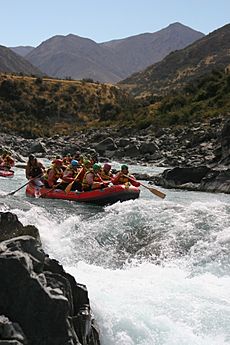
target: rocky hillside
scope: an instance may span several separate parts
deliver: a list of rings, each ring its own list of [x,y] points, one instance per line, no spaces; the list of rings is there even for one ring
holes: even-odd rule
[[[11,134],[16,133],[28,137],[45,136],[56,133],[69,133],[84,127],[88,127],[98,125],[102,122],[108,120],[115,120],[118,124],[120,116],[129,118],[130,114],[135,113],[134,109],[136,105],[136,101],[128,94],[121,90],[116,86],[82,81],[62,80],[42,78],[38,78],[7,75],[0,75],[0,112],[1,130]]]
[[[127,85],[132,91],[135,94],[144,96],[152,94],[157,94],[168,93],[170,90],[184,87],[186,83],[192,81],[192,80],[208,73],[213,69],[220,68],[225,68],[230,65],[230,23],[204,37],[185,48],[181,50],[173,52],[166,57],[161,61],[149,67],[144,72],[137,73],[122,82],[123,85]]]
[[[204,36],[203,34],[187,27],[179,23],[175,23],[170,25],[166,28],[154,33],[147,33],[134,36],[124,39],[107,42],[99,44],[89,39],[70,34],[66,36],[55,36],[42,43],[25,57],[29,61],[50,76],[63,78],[70,77],[74,79],[91,78],[96,81],[105,82],[116,82],[125,78],[129,75],[142,69],[160,60],[174,50],[183,48],[191,43]]]
[[[27,75],[34,75],[41,76],[42,72],[36,67],[22,57],[17,54],[10,49],[4,46],[0,46],[0,72],[7,73],[21,73]]]

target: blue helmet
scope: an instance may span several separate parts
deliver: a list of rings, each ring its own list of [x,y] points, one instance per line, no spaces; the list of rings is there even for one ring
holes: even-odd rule
[[[78,166],[78,161],[76,160],[72,160],[71,163],[72,166]]]

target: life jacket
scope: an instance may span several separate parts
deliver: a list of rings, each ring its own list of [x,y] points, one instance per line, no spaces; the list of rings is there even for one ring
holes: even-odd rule
[[[58,180],[58,178],[63,176],[63,172],[61,168],[58,168],[53,166],[53,168],[51,165],[51,167],[47,169],[45,174],[44,175],[44,179],[47,180],[48,180],[48,176],[50,171],[53,170],[54,172],[54,179]]]
[[[35,178],[36,177],[41,177],[43,174],[43,169],[39,166],[34,166],[30,165],[29,168],[29,169],[28,173],[29,177]]]
[[[111,172],[107,173],[104,171],[104,170],[103,168],[100,174],[101,178],[106,181],[106,180],[109,181],[111,180],[112,174]]]
[[[90,189],[91,187],[91,185],[89,185],[86,178],[88,174],[92,174],[94,175],[93,177],[93,181],[96,182],[102,182],[102,178],[98,175],[100,174],[94,174],[96,173],[92,170],[94,169],[89,169],[91,170],[88,170],[85,174],[83,178],[82,184],[83,190],[86,189]]]
[[[64,172],[63,176],[62,178],[64,182],[68,182],[68,183],[72,182],[73,178],[74,180],[78,174],[78,171],[71,166],[73,165],[68,165]],[[77,179],[78,181],[78,178]]]
[[[69,172],[72,172],[72,176],[71,177],[75,178],[77,176],[78,172],[77,170],[72,167],[72,165],[68,165],[66,169],[68,173]]]
[[[3,162],[1,164],[2,166],[8,169],[9,169],[14,166],[14,159],[12,157],[8,156],[7,155],[4,159],[3,157]]]
[[[118,180],[117,184],[124,184],[130,181],[129,180],[128,178],[124,176],[120,176],[119,180]]]

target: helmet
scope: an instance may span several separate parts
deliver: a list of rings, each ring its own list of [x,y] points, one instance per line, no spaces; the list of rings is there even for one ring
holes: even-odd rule
[[[128,170],[128,166],[126,164],[122,164],[124,165],[121,165],[121,170],[125,170],[123,169]]]
[[[89,160],[88,159],[84,159],[83,163],[85,166],[89,166],[91,164]]]
[[[101,169],[101,165],[97,163],[94,163],[93,166],[93,170],[96,170],[94,171],[99,170]]]
[[[111,168],[111,164],[107,163],[105,163],[103,167],[103,169],[109,171]]]
[[[61,166],[63,162],[62,161],[61,159],[55,159],[53,162],[53,164],[60,166]]]
[[[36,158],[35,157],[33,154],[32,154],[29,155],[29,159],[30,161]]]
[[[78,161],[76,160],[72,160],[71,163],[71,165],[75,167],[76,166],[78,166]]]

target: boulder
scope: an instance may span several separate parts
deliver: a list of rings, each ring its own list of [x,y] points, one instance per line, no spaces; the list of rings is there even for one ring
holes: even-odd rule
[[[33,154],[34,153],[46,153],[46,149],[44,144],[40,141],[35,142],[37,141],[35,141],[31,146],[29,151]]]
[[[20,326],[16,323],[9,320],[10,319],[3,315],[0,315],[0,345],[27,345],[28,343],[26,338]]]
[[[139,147],[138,146],[134,144],[131,144],[127,146],[124,149],[124,156],[127,157],[135,158],[139,155],[140,155]]]
[[[200,166],[198,167],[189,167],[181,168],[177,167],[172,169],[167,169],[162,173],[162,177],[168,181],[171,181],[177,185],[179,185],[190,182],[195,183],[200,183],[202,179],[210,170],[211,169],[205,166]]]
[[[147,154],[145,153],[153,154],[158,151],[159,151],[159,149],[157,145],[153,142],[146,142],[141,144],[139,149],[141,154]]]
[[[10,212],[0,212],[0,242],[6,240],[16,237],[21,236],[28,235],[34,237],[38,242],[42,242],[40,240],[40,236],[38,230],[35,226],[30,225],[26,226],[23,226],[21,222],[18,219],[18,217]]]
[[[76,282],[72,276],[64,271],[63,267],[55,260],[50,259],[48,255],[42,249],[41,243],[31,236],[20,236],[15,238],[11,238],[12,234],[20,232],[24,228],[15,215],[8,213],[4,216],[1,212],[0,223],[0,229],[4,231],[9,230],[10,234],[9,239],[4,241],[0,242],[0,275],[1,279],[0,288],[0,314],[7,316],[8,320],[13,320],[14,325],[11,325],[2,315],[2,320],[10,325],[2,329],[0,320],[0,333],[7,335],[7,328],[12,330],[11,334],[15,339],[10,342],[10,344],[24,345],[28,344],[39,345],[43,344],[52,345],[100,345],[98,331],[93,320],[86,286]]]
[[[102,153],[106,151],[113,151],[117,149],[117,147],[114,141],[111,137],[109,137],[101,141],[97,144],[94,146],[96,147],[94,147],[97,152]]]
[[[117,140],[116,143],[118,147],[124,147],[130,144],[130,140],[125,138],[121,138]]]

